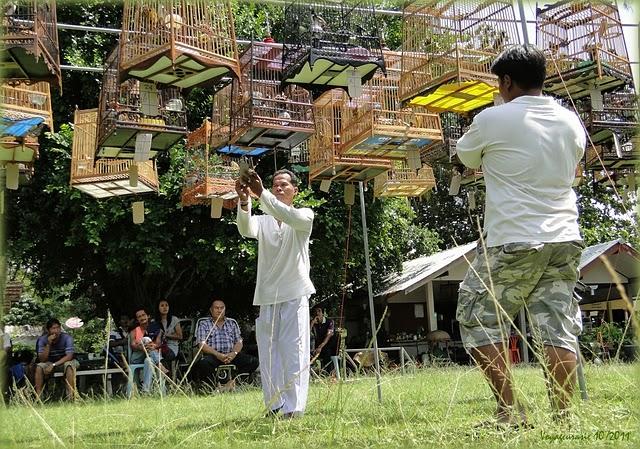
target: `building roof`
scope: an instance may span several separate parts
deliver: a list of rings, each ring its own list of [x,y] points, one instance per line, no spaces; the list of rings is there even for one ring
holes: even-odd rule
[[[582,270],[586,267],[591,263],[620,243],[624,244],[624,241],[622,239],[618,239],[607,242],[590,246],[583,250],[579,266],[579,269]]]
[[[475,249],[476,241],[470,243],[445,250],[431,255],[403,262],[402,272],[388,276],[384,279],[382,290],[376,293],[376,297],[388,296],[403,291],[407,292],[413,290],[417,284],[422,285],[446,270],[451,265]]]

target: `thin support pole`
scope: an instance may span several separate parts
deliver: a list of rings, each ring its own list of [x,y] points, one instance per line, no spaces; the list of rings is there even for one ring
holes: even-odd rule
[[[518,4],[521,24],[522,26],[524,44],[528,44],[530,43],[527,26],[527,22],[526,20],[524,7],[523,0],[518,0]]]
[[[361,180],[359,183],[359,188],[363,234],[367,280],[369,306],[370,314],[370,321],[372,336],[374,354],[378,401],[382,402],[381,380],[380,371],[380,366],[376,330],[376,321],[374,309],[373,294],[372,288],[371,273],[370,258],[368,240],[368,233],[366,221],[365,206],[363,183]]]

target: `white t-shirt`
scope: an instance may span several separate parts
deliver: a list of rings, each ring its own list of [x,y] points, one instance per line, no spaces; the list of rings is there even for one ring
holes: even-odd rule
[[[468,167],[475,168],[482,166],[486,187],[485,221],[484,226],[487,233],[487,245],[491,247],[516,242],[563,242],[581,239],[577,221],[578,215],[575,193],[572,188],[577,164],[584,154],[586,135],[577,115],[556,103],[552,98],[540,96],[521,96],[505,104],[484,110],[475,117],[469,130],[457,143],[457,153],[461,161]]]
[[[266,215],[252,216],[250,203],[246,213],[238,203],[237,218],[237,227],[242,236],[258,239],[258,261],[256,286],[253,305],[269,305],[301,298],[315,293],[315,289],[310,279],[309,243],[314,217],[313,211],[308,208],[296,208],[283,204],[269,191],[264,189],[260,198],[260,208]],[[279,226],[277,220],[283,222]]]

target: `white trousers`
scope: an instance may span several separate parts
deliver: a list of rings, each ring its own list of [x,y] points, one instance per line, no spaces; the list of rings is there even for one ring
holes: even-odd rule
[[[256,321],[256,338],[258,346],[261,380],[265,404],[268,410],[274,410],[280,408],[283,413],[294,413],[299,416],[304,412],[308,395],[310,355],[310,326],[308,296],[299,299],[271,305],[260,305],[260,313]]]

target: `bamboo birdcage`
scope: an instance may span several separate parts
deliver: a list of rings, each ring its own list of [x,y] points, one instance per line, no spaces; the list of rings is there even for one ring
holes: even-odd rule
[[[188,135],[187,140],[185,167],[185,177],[181,197],[181,203],[183,207],[187,206],[209,204],[213,198],[222,198],[223,202],[223,207],[230,208],[234,207],[237,196],[235,189],[235,181],[239,174],[239,167],[233,162],[224,163],[220,157],[214,154],[210,154],[210,146],[212,126],[208,119],[202,126]]]
[[[23,169],[25,173],[33,169],[29,165],[38,155],[39,144],[37,138],[46,124],[51,130],[53,126],[49,82],[40,82],[29,84],[17,82],[13,84],[0,84],[0,116],[2,120],[1,126],[3,130],[0,137],[0,161],[9,162],[18,162],[24,165]],[[14,124],[24,123],[30,121],[29,130],[23,130],[16,135],[9,132],[5,133],[4,130]]]
[[[48,82],[38,82],[29,84],[20,82],[9,84],[4,83],[0,85],[0,110],[3,116],[10,116],[15,119],[37,117],[42,117],[50,130],[53,130],[53,119],[50,86]]]
[[[284,13],[283,84],[296,84],[310,90],[315,98],[325,91],[335,88],[348,89],[351,78],[351,83],[362,84],[370,79],[378,69],[384,70],[384,61],[382,53],[378,18],[376,18],[373,0],[315,0],[312,5],[305,0],[293,0],[286,3]]]
[[[484,186],[484,176],[482,171],[482,167],[476,169],[465,167],[461,173],[462,177],[460,184],[467,187],[476,186]]]
[[[307,141],[305,141],[290,150],[288,157],[289,163],[294,164],[309,164],[309,145],[304,143]]]
[[[60,68],[55,0],[11,0],[3,2],[2,24],[0,28],[0,60],[2,64],[2,77],[6,80],[18,80],[30,82],[43,81],[54,83],[61,87],[61,73]]]
[[[593,146],[588,145],[585,155],[586,166],[588,170],[600,170],[606,167],[612,170],[636,166],[640,153],[639,147],[640,143],[640,139],[637,135],[622,143],[616,139],[612,139]]]
[[[464,113],[492,103],[494,94],[497,90],[497,77],[489,72],[493,59],[508,45],[520,42],[512,1],[508,0],[456,0],[417,0],[406,4],[403,13],[404,28],[402,49],[403,56],[400,99],[436,112],[450,111]]]
[[[335,89],[322,94],[314,103],[314,115],[316,123],[316,129],[315,133],[308,142],[309,148],[309,165],[310,181],[315,179],[337,181],[367,181],[392,168],[392,163],[390,159],[386,158],[363,156],[351,156],[341,155],[341,112],[343,108],[344,96],[341,90]]]
[[[469,128],[472,122],[473,114],[467,114],[463,115],[452,112],[444,112],[440,116],[443,132],[443,139],[442,143],[429,148],[422,153],[422,160],[428,164],[455,162],[457,160],[456,153],[456,145],[458,140]]]
[[[384,51],[386,70],[386,76],[379,72],[364,86],[360,97],[349,100],[345,97],[342,115],[342,155],[357,155],[378,156],[399,159],[407,159],[407,153],[415,150],[422,151],[442,141],[442,130],[439,116],[420,107],[410,108],[402,108],[398,96],[401,56],[400,52]]]
[[[435,187],[436,183],[433,168],[426,165],[417,170],[410,168],[402,161],[394,161],[394,167],[387,172],[379,175],[374,178],[374,197],[389,197],[393,196],[412,197],[417,197],[422,195],[429,190]]]
[[[266,42],[252,42],[240,57],[241,69],[241,77],[239,81],[234,81],[231,117],[230,143],[246,147],[280,148],[289,150],[308,138],[314,132],[313,109],[310,93],[299,86],[291,85],[282,88],[282,44]]]
[[[576,99],[588,95],[591,90],[608,91],[632,84],[631,70],[618,9],[614,3],[606,0],[586,1],[562,2],[536,10],[536,45],[545,51],[547,58],[547,78],[545,82],[544,91],[549,94]]]
[[[124,5],[122,31],[120,42],[122,55],[119,66],[123,78],[133,77],[142,80],[189,89],[196,86],[202,86],[215,84],[224,77],[239,77],[238,57],[233,16],[230,2],[226,0],[125,0]]]
[[[602,94],[596,91],[592,91],[590,96],[586,96],[575,101],[576,107],[594,144],[600,144],[613,139],[615,144],[620,145],[625,143],[638,133],[638,128],[640,124],[640,111],[638,105],[638,97],[632,88],[621,91],[616,91]]]
[[[137,158],[146,161],[146,157],[136,156],[136,143],[142,137],[150,139],[150,146],[144,150],[151,159],[160,151],[165,151],[182,139],[187,132],[186,115],[180,90],[175,87],[162,87],[153,83],[147,83],[132,79],[120,83],[118,69],[118,47],[107,58],[99,104],[98,129],[96,158]],[[141,153],[139,145],[137,153]]]
[[[157,192],[159,185],[155,161],[136,162],[131,160],[105,159],[95,160],[95,152],[98,112],[97,108],[89,110],[76,110],[74,116],[74,133],[71,162],[70,185],[75,188],[95,198],[104,198],[134,194]],[[132,166],[137,166],[137,186],[131,186],[130,177],[133,171]]]

